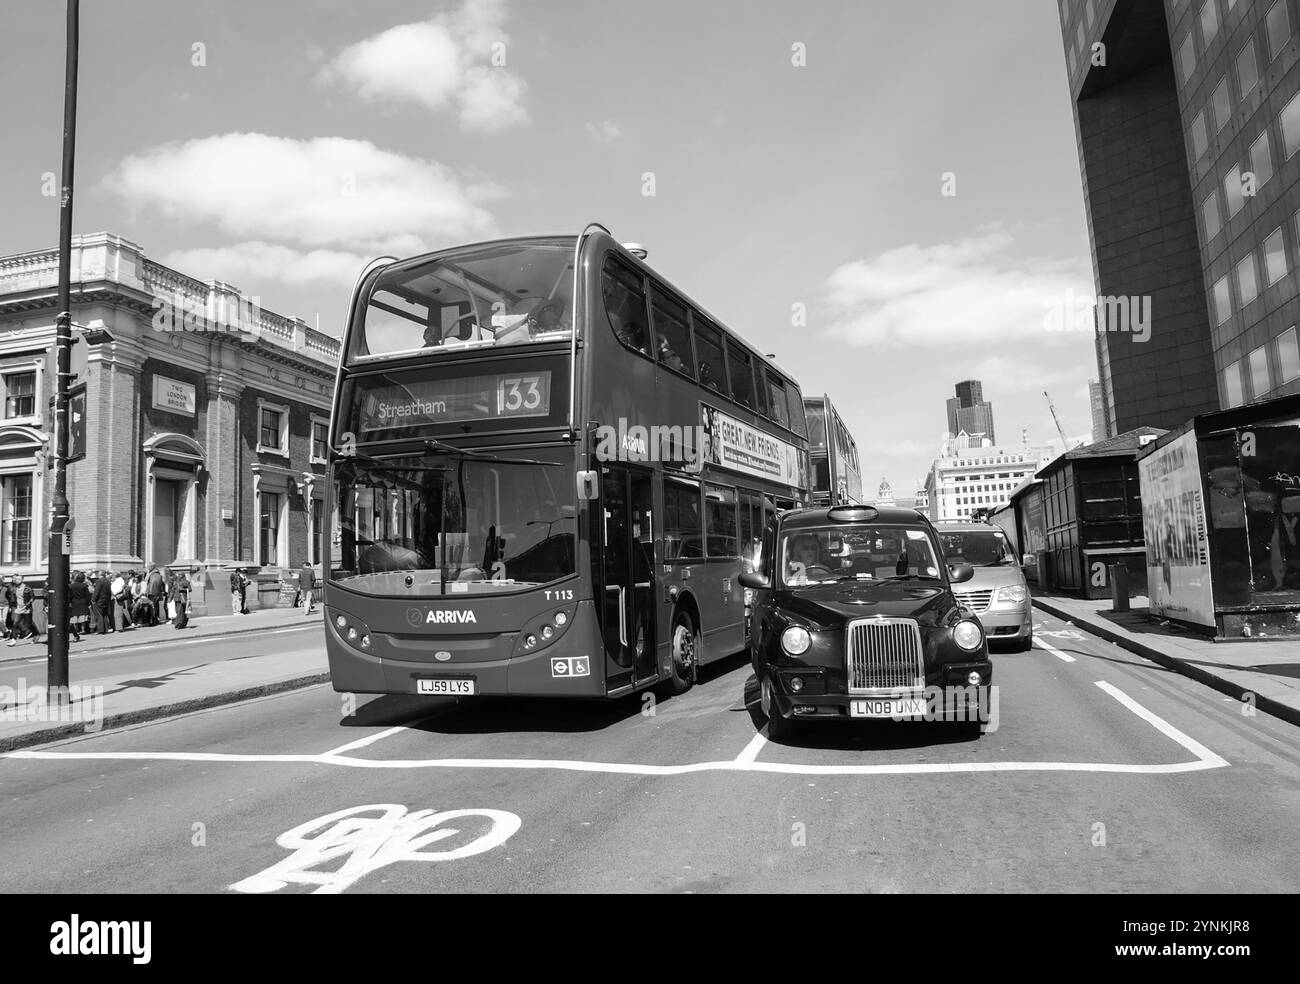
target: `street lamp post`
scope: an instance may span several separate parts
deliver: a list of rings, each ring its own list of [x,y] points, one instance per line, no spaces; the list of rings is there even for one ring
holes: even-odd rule
[[[70,560],[65,539],[69,518],[66,479],[69,433],[69,404],[68,387],[71,374],[71,304],[70,291],[78,55],[79,41],[79,0],[67,0],[67,24],[63,145],[60,208],[60,226],[56,334],[54,490],[52,496],[48,551],[47,637],[48,647],[47,700],[52,703],[67,704],[69,675],[67,616]]]

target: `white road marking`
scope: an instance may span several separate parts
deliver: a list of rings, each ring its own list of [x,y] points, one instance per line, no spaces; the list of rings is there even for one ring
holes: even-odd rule
[[[401,804],[376,804],[345,809],[299,825],[276,838],[277,845],[294,853],[266,869],[229,887],[243,893],[270,893],[291,885],[316,885],[315,894],[339,894],[369,873],[400,861],[443,862],[473,856],[503,845],[521,826],[522,820],[514,813],[491,809],[459,809],[439,812],[429,809],[410,812]],[[462,846],[436,851],[425,850],[430,844],[456,837],[460,832],[458,820],[473,819],[477,829],[487,822],[487,829]]]
[[[51,760],[110,760],[320,764],[363,769],[454,769],[543,770],[651,776],[671,776],[710,772],[750,772],[807,775],[872,775],[945,774],[984,772],[1077,772],[1147,774],[1173,774],[1222,767],[1228,764],[1217,756],[1189,762],[1150,765],[1117,763],[1033,762],[904,763],[865,765],[815,765],[788,763],[717,761],[677,765],[595,762],[578,760],[478,759],[371,760],[344,756],[211,753],[67,753],[28,751],[5,753],[8,758]]]
[[[760,732],[755,735],[734,761],[739,764],[753,763],[767,742],[766,725]]]
[[[1213,763],[1214,768],[1229,765],[1227,761],[1144,707],[1115,687],[1104,681],[1097,681],[1096,686],[1109,694],[1134,713],[1145,720],[1158,730],[1185,748],[1203,762]]]
[[[0,758],[37,760],[146,761],[319,764],[362,769],[463,769],[548,770],[591,773],[654,776],[673,776],[709,772],[738,772],[804,775],[910,775],[1009,772],[1080,772],[1158,775],[1192,772],[1225,767],[1230,763],[1103,680],[1095,684],[1121,704],[1193,754],[1195,761],[1159,764],[1064,762],[1023,762],[903,763],[848,765],[820,765],[761,762],[754,760],[766,741],[764,733],[755,736],[735,760],[672,765],[657,765],[545,759],[439,759],[383,760],[355,758],[337,753],[360,745],[357,741],[325,754],[247,754],[204,752],[70,752],[23,750],[0,754]],[[403,729],[396,727],[358,741],[366,744]]]
[[[1075,657],[1058,649],[1052,645],[1035,636],[1033,642],[1037,646],[1046,650],[1066,662],[1076,662]]]
[[[410,729],[406,726],[398,726],[359,739],[323,753],[324,756],[337,756],[344,752],[364,747],[390,736]]]

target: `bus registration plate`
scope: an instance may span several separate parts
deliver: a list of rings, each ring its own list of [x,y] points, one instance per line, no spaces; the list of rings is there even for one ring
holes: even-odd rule
[[[926,710],[926,700],[922,698],[891,698],[879,699],[851,700],[850,717],[887,718],[909,718],[923,716]]]
[[[417,679],[417,693],[423,695],[441,695],[464,696],[475,695],[475,685],[473,680],[463,679],[428,679]]]

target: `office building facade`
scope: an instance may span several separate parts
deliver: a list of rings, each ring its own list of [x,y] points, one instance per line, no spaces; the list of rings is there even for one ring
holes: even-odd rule
[[[1296,0],[1058,0],[1098,292],[1098,371],[1109,436],[1145,425],[1172,429],[1194,415],[1300,391],[1300,363],[1295,310],[1300,287],[1300,55]],[[1132,308],[1149,302],[1149,331],[1133,331]]]
[[[956,396],[946,401],[947,428],[948,433],[954,436],[962,433],[987,439],[991,443],[997,443],[994,429],[992,404],[983,400],[981,381],[975,380],[966,380],[956,384],[955,390]]]
[[[954,438],[944,441],[927,477],[924,490],[920,497],[932,521],[970,520],[974,516],[990,512],[1006,504],[1014,490],[1027,478],[1033,476],[1039,467],[1050,455],[1050,449],[1025,445],[1012,448],[999,447],[986,440],[961,433]]]

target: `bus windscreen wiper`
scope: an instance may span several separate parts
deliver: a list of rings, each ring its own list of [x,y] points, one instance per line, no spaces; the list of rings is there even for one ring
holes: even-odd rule
[[[436,439],[426,439],[424,443],[426,450],[431,453],[462,456],[470,459],[504,464],[540,465],[552,467],[562,467],[562,463],[520,458],[504,458],[491,453],[457,447]]]

